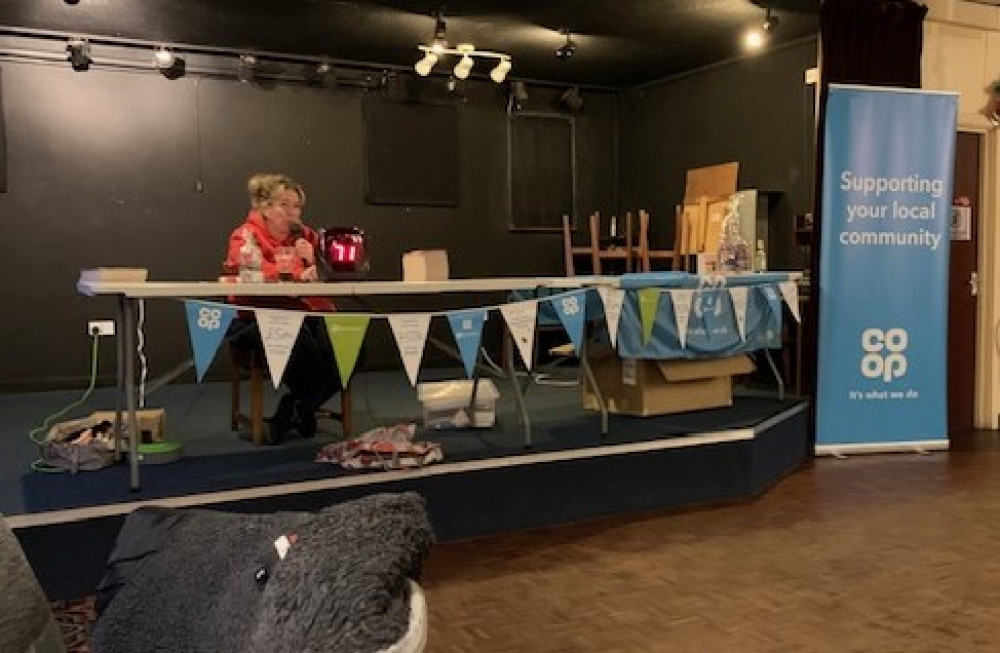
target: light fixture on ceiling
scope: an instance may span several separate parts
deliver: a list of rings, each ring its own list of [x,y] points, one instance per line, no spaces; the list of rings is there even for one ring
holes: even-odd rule
[[[496,83],[499,84],[503,82],[510,70],[512,66],[510,59],[506,58],[507,59],[501,59],[499,63],[491,70],[490,75],[491,79]]]
[[[770,8],[765,8],[765,20],[761,28],[766,32],[770,32],[777,28],[780,23],[778,16],[772,14]]]
[[[176,54],[171,50],[163,46],[158,46],[154,51],[152,57],[152,65],[165,77],[169,79],[177,79],[185,75],[186,68],[186,63],[184,58]]]
[[[529,98],[529,94],[525,83],[521,81],[513,81],[510,85],[510,103],[516,110],[521,110],[525,107],[526,103]]]
[[[420,76],[425,77],[429,75],[442,56],[449,55],[458,56],[459,60],[453,69],[452,74],[455,78],[463,80],[469,77],[474,66],[476,58],[497,60],[495,67],[491,69],[490,74],[491,79],[498,84],[504,81],[512,66],[511,56],[497,52],[477,50],[474,45],[466,43],[460,44],[453,48],[449,47],[445,39],[445,33],[446,25],[440,10],[436,15],[435,35],[431,45],[418,45],[418,49],[424,53],[423,57],[414,64],[414,70]]]
[[[765,44],[770,34],[776,30],[780,23],[778,16],[773,14],[770,8],[765,8],[765,18],[762,24],[758,26],[754,26],[745,31],[742,38],[745,50],[750,51],[756,51],[761,49]]]
[[[237,77],[240,82],[249,83],[253,81],[255,76],[257,65],[257,60],[255,56],[250,54],[240,54],[239,61],[237,67]]]
[[[176,58],[172,51],[164,47],[159,47],[154,50],[152,57],[152,60],[154,67],[160,70],[168,69],[175,64]]]
[[[90,45],[88,39],[75,37],[70,39],[67,45],[68,59],[74,71],[84,71],[88,70],[92,61],[90,54]]]
[[[454,68],[453,73],[457,79],[467,79],[474,65],[473,59],[468,55],[476,49],[470,44],[460,44],[455,48],[461,54],[461,58]]]
[[[555,56],[563,61],[567,61],[572,58],[576,51],[577,46],[573,40],[570,30],[565,28],[559,31],[564,35],[566,40],[565,43],[555,50]]]
[[[305,64],[304,73],[305,81],[309,84],[318,86],[329,84],[336,84],[336,74],[330,61],[321,58],[319,61]]]
[[[582,98],[578,87],[571,87],[567,89],[560,95],[559,100],[560,104],[573,113],[578,113],[582,111],[584,106],[584,102]]]

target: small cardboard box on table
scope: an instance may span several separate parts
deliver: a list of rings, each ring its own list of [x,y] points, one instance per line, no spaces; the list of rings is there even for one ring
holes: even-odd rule
[[[447,250],[416,250],[404,253],[402,258],[403,280],[407,282],[441,281],[449,279],[449,267]]]
[[[732,376],[750,373],[755,369],[753,362],[745,355],[699,360],[682,359],[662,360],[640,359],[621,359],[611,348],[603,348],[588,354],[588,360],[610,413],[637,416],[659,415],[728,406],[732,405]],[[598,410],[598,403],[590,383],[585,379],[583,386],[583,405],[585,409]]]

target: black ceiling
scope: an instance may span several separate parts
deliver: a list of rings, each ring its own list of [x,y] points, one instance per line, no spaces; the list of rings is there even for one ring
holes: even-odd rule
[[[781,23],[771,34],[772,46],[818,33],[819,0],[769,0],[757,3],[746,0],[451,0],[444,8],[449,44],[471,42],[479,48],[511,54],[514,66],[509,78],[612,87],[628,87],[741,56],[738,34],[747,26],[763,23],[766,3]],[[42,31],[313,56],[392,67],[410,67],[421,55],[416,46],[431,40],[440,3],[412,0],[394,2],[318,0],[142,0],[128,3],[111,0],[5,0],[0,3],[0,25]],[[562,30],[569,29],[578,48],[568,61],[555,57],[555,50],[565,42]],[[486,74],[485,66],[477,66],[472,75]]]

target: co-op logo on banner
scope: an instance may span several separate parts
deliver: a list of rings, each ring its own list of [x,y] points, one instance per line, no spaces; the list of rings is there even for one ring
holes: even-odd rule
[[[892,328],[885,330],[874,328],[869,328],[864,330],[861,336],[861,347],[865,353],[861,359],[860,370],[863,376],[870,379],[876,379],[880,378],[887,383],[904,376],[907,372],[908,362],[905,354],[908,344],[908,332],[901,328]]]

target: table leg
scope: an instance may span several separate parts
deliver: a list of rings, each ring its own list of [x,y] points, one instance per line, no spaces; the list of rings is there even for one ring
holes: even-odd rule
[[[125,398],[125,376],[124,369],[126,352],[123,337],[125,326],[126,299],[122,294],[118,299],[116,327],[116,347],[117,353],[116,368],[116,384],[117,389],[113,444],[114,448],[114,460],[117,464],[121,459],[121,446],[123,431],[123,414]]]
[[[524,429],[525,442],[524,446],[529,449],[532,445],[531,426],[530,417],[526,407],[523,391],[518,380],[515,367],[514,352],[516,345],[509,330],[505,325],[504,329],[505,349],[504,355],[506,372],[510,379],[515,396],[515,401],[520,414]]]
[[[784,401],[785,395],[785,386],[784,381],[775,363],[774,362],[769,349],[765,348],[764,350],[765,357],[774,376],[777,382],[779,399]]]
[[[136,324],[134,300],[130,298],[124,298],[123,335],[125,354],[124,375],[125,381],[128,435],[130,478],[130,490],[135,492],[140,490],[138,450],[138,444],[140,436],[137,417],[137,402],[135,380],[135,334]]]
[[[582,366],[586,379],[593,391],[594,397],[597,402],[600,413],[600,426],[602,436],[606,436],[609,431],[609,422],[607,406],[592,370],[589,364],[586,350],[587,344],[585,337],[581,347],[582,351],[579,354],[580,365]]]

